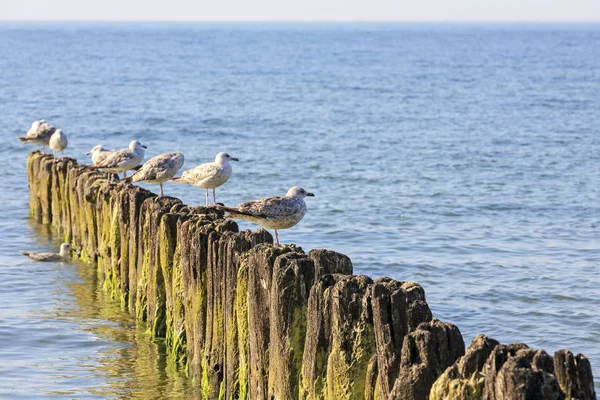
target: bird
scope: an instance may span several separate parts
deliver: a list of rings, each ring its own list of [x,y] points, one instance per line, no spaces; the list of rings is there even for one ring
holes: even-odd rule
[[[35,261],[42,261],[46,262],[59,261],[67,261],[71,258],[70,254],[71,246],[67,243],[62,243],[60,247],[59,253],[47,253],[33,252],[21,251],[22,254],[30,258]]]
[[[43,123],[46,123],[46,120],[42,119],[41,120],[37,120],[32,123],[31,126],[27,132],[26,137],[30,137],[37,133],[40,127]]]
[[[216,196],[215,189],[225,183],[229,179],[232,174],[232,167],[229,161],[240,161],[234,157],[225,152],[219,152],[216,156],[214,162],[202,164],[194,168],[184,171],[181,177],[172,178],[172,181],[176,183],[183,183],[206,189],[206,206],[209,206],[208,193],[208,189],[213,189],[213,201],[216,205]]]
[[[24,144],[32,144],[41,145],[43,149],[43,153],[46,154],[46,146],[48,146],[52,134],[56,131],[56,127],[52,126],[42,119],[33,122],[30,128],[27,132],[26,136],[18,137]]]
[[[93,165],[98,165],[103,162],[103,160],[111,154],[115,152],[115,150],[110,150],[106,149],[100,144],[99,144],[95,146],[85,155],[91,155]]]
[[[162,184],[174,177],[178,170],[183,166],[184,160],[184,155],[179,152],[168,152],[154,157],[149,160],[137,171],[129,177],[124,179],[124,181],[143,182],[151,183],[160,185],[160,197],[163,197],[163,189]]]
[[[230,208],[223,206],[217,206],[217,209],[230,213],[225,217],[230,218],[247,220],[268,229],[274,229],[276,241],[276,246],[280,246],[278,235],[278,230],[292,227],[302,220],[307,211],[306,204],[304,200],[305,197],[314,197],[314,194],[308,192],[304,189],[298,186],[292,186],[284,197],[277,196],[264,198],[257,200],[250,201],[239,204],[236,208]]]
[[[66,136],[61,129],[57,129],[50,138],[49,142],[49,146],[53,151],[54,156],[56,162],[56,152],[60,152],[64,155],[64,149],[68,146],[68,141]]]
[[[130,142],[129,147],[124,149],[119,150],[107,156],[104,160],[93,166],[87,167],[90,169],[101,169],[106,172],[115,173],[123,172],[125,179],[127,170],[135,169],[142,160],[144,159],[146,146],[142,145],[139,141],[135,141]]]

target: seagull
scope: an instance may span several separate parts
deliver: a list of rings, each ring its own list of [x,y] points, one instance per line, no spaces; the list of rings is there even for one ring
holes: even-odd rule
[[[287,194],[283,197],[278,196],[268,197],[239,204],[236,208],[231,208],[219,206],[217,208],[229,213],[226,217],[231,218],[247,220],[268,229],[274,229],[276,240],[276,246],[280,246],[278,235],[278,230],[292,227],[302,220],[307,211],[304,197],[314,197],[314,194],[308,192],[304,189],[298,186],[294,186],[288,190]]]
[[[61,129],[57,129],[50,138],[49,142],[49,146],[53,151],[54,156],[56,162],[56,152],[61,152],[64,157],[64,149],[68,146],[68,141],[66,136]]]
[[[98,144],[87,153],[85,154],[87,155],[91,155],[92,161],[93,164],[97,166],[98,165],[104,161],[109,155],[114,153],[116,151],[112,150],[104,149],[102,145]]]
[[[46,123],[46,120],[42,119],[41,120],[37,120],[33,122],[30,128],[27,133],[28,137],[31,131],[31,133],[37,132],[41,124]]]
[[[33,122],[31,126],[26,135],[27,136],[17,137],[25,144],[34,144],[43,146],[43,151],[46,155],[46,146],[48,146],[50,138],[56,129],[54,126],[50,125],[44,120],[42,119]]]
[[[209,206],[208,193],[208,189],[213,189],[213,201],[216,205],[216,196],[215,189],[225,183],[229,179],[232,174],[232,167],[228,161],[239,161],[238,159],[227,154],[229,153],[221,152],[216,155],[214,162],[202,164],[192,169],[184,171],[181,177],[173,178],[172,181],[176,183],[183,183],[206,189],[206,206]]]
[[[147,147],[143,145],[138,141],[132,141],[127,148],[119,150],[109,155],[102,161],[95,165],[87,168],[92,169],[101,169],[106,172],[115,173],[123,172],[125,178],[126,176],[126,171],[129,170],[135,169],[145,156],[145,150]]]
[[[71,246],[67,243],[63,243],[60,247],[60,253],[45,253],[33,252],[21,251],[22,254],[30,258],[35,261],[42,261],[46,262],[59,261],[68,261],[70,258],[70,254]]]
[[[184,162],[184,155],[179,152],[169,152],[154,157],[149,160],[137,171],[131,176],[125,179],[125,181],[142,182],[152,183],[160,185],[160,197],[163,197],[163,190],[162,183],[174,177],[177,172],[182,166]]]

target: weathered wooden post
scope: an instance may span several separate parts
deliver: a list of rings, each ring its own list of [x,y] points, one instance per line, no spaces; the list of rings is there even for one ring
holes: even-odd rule
[[[458,327],[434,319],[426,302],[424,289],[416,283],[354,275],[349,257],[329,250],[313,250],[306,254],[297,246],[274,247],[271,235],[264,230],[239,232],[237,223],[223,219],[222,213],[212,208],[185,206],[176,198],[161,197],[131,184],[111,183],[107,174],[85,169],[69,158],[55,163],[54,158],[33,151],[27,161],[31,216],[49,225],[79,250],[81,259],[95,263],[105,288],[146,325],[153,337],[166,339],[172,361],[187,369],[200,386],[205,398],[244,399],[510,399],[596,399],[590,362],[583,355],[561,350],[552,356],[521,344],[503,345],[480,334],[466,350]]]

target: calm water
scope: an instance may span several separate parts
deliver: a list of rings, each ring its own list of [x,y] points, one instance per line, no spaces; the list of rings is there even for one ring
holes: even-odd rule
[[[63,128],[70,141],[67,153],[85,162],[85,153],[97,143],[119,149],[135,138],[148,146],[148,157],[167,151],[183,151],[186,157],[185,169],[210,160],[222,150],[240,159],[229,182],[217,191],[218,200],[228,205],[268,195],[280,194],[298,184],[318,195],[308,200],[309,212],[299,226],[280,234],[281,241],[299,243],[304,249],[327,248],[349,254],[358,273],[418,281],[424,286],[435,317],[458,324],[467,342],[480,332],[506,343],[520,341],[552,352],[563,347],[589,356],[600,388],[599,166],[600,157],[600,25],[257,25],[170,25],[0,24],[0,113],[7,143],[0,150],[3,161],[0,257],[0,390],[1,398],[64,397],[188,398],[195,394],[188,381],[173,371],[159,344],[152,343],[130,317],[102,293],[92,266],[31,263],[17,252],[21,249],[50,249],[57,245],[49,233],[28,219],[25,159],[29,150],[12,137],[24,134],[33,119],[44,118]],[[164,191],[194,205],[205,202],[202,190],[167,183]]]

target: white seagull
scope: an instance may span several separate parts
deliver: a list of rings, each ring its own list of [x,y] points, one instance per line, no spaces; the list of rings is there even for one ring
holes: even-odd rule
[[[49,142],[49,146],[53,151],[54,156],[56,162],[56,153],[60,151],[64,157],[64,149],[68,146],[68,141],[66,136],[61,129],[57,129],[50,138]]]
[[[308,196],[313,198],[315,194],[307,192],[305,189],[295,186],[288,190],[287,194],[283,197],[277,196],[250,201],[239,204],[236,208],[231,208],[219,206],[217,208],[229,213],[226,217],[231,218],[247,220],[268,229],[274,229],[276,241],[276,245],[280,246],[278,235],[278,230],[292,227],[302,220],[307,211],[307,209],[304,198]]]
[[[229,161],[240,161],[224,152],[221,152],[216,155],[214,162],[202,164],[192,169],[184,171],[181,177],[173,178],[172,181],[178,183],[183,183],[206,189],[206,206],[209,206],[208,193],[208,189],[213,189],[213,201],[216,205],[216,188],[224,184],[229,179],[232,174],[232,167]]]
[[[106,172],[115,173],[123,172],[125,178],[126,176],[126,171],[134,169],[137,167],[144,158],[146,146],[142,145],[139,141],[132,141],[128,148],[119,150],[109,155],[102,161],[96,165],[87,168],[94,169],[101,169]]]
[[[91,155],[92,163],[97,166],[98,165],[104,161],[109,155],[115,152],[115,150],[110,150],[106,149],[100,144],[98,144],[87,153],[85,154],[87,155]]]

